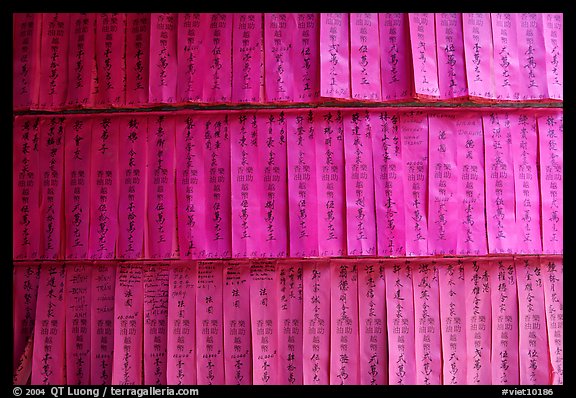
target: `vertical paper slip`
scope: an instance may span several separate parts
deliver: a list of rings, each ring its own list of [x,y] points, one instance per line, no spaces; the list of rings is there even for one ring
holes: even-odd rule
[[[349,21],[348,14],[344,13],[322,13],[320,16],[320,93],[321,97],[348,99],[351,97],[350,80],[350,71],[349,56],[350,52],[349,43]]]
[[[114,311],[114,329],[113,370],[111,385],[140,385],[144,383],[143,376],[143,343],[144,337],[143,333],[144,321],[144,274],[142,266],[134,263],[121,263],[116,268],[116,277]]]
[[[550,254],[563,254],[563,248],[563,126],[563,111],[556,111],[539,115],[537,119],[539,142],[540,181],[542,212],[542,231],[543,253]]]
[[[370,120],[370,113],[366,110],[354,112],[345,112],[343,120],[344,131],[346,190],[347,251],[348,255],[376,255],[376,228],[374,194],[372,152],[372,124],[375,122]]]
[[[126,75],[126,14],[122,13],[99,13],[96,17],[96,55],[98,79],[98,89],[99,93],[95,105],[98,107],[118,107],[125,104]]]
[[[545,100],[548,96],[547,77],[546,52],[542,14],[538,13],[521,13],[516,14],[517,22],[517,37],[520,71],[520,100]]]
[[[543,32],[544,36],[547,84],[548,93],[547,98],[557,100],[563,100],[563,13],[542,13],[543,25]]]
[[[264,20],[265,82],[266,102],[293,102],[294,98],[294,85],[291,78],[294,76],[293,51],[293,41],[295,36],[296,24],[296,13],[264,13]]]
[[[507,385],[519,385],[518,338],[518,310],[516,277],[514,259],[510,258],[490,260],[490,275],[492,316],[492,384]]]
[[[168,320],[167,353],[167,385],[193,385],[197,383],[196,360],[196,298],[197,270],[195,262],[182,261],[172,264],[169,273]]]
[[[438,58],[438,75],[440,94],[441,99],[463,98],[468,96],[468,91],[466,77],[466,71],[464,53],[464,47],[462,17],[462,13],[435,13],[436,38],[436,42]]]
[[[294,87],[293,102],[316,102],[320,96],[320,75],[319,54],[320,14],[314,13],[299,13],[296,15],[297,21],[296,30],[292,48],[293,70],[293,81]]]
[[[223,332],[223,277],[222,262],[214,261],[198,261],[197,266],[196,305],[196,346],[197,350],[196,357],[197,381],[198,385],[219,385],[225,383]]]
[[[66,383],[73,385],[87,385],[91,384],[91,363],[90,359],[91,351],[91,308],[92,304],[91,299],[91,276],[92,266],[87,263],[78,263],[66,265],[66,280],[65,284],[66,298],[66,375]]]
[[[516,32],[517,26],[516,14],[508,13],[491,13],[491,18],[493,45],[495,86],[495,99],[500,100],[520,100],[520,57]]]
[[[263,39],[263,18],[261,13],[238,13],[234,15],[232,58],[232,102],[237,103],[258,103],[263,100],[260,96],[260,90],[261,70],[260,65],[263,61],[262,57]]]
[[[489,100],[495,98],[494,75],[494,59],[495,55],[493,51],[492,29],[490,13],[462,13],[462,19],[466,75],[466,81],[470,98],[474,100]]]
[[[126,13],[126,106],[141,106],[149,103],[150,48],[150,14],[146,13]]]
[[[544,288],[544,298],[546,314],[548,342],[549,351],[551,359],[551,377],[550,384],[558,385],[562,385],[564,381],[563,374],[564,369],[563,326],[563,258],[559,256],[553,257],[540,257],[541,269],[543,273],[542,279]]]
[[[38,13],[15,13],[13,16],[13,77],[13,110],[24,110],[33,109],[38,108],[40,78],[39,80],[41,41],[42,14]]]
[[[67,107],[79,108],[88,107],[92,105],[94,101],[92,94],[92,76],[95,66],[95,30],[96,14],[92,13],[74,13],[70,15],[70,29],[68,59],[68,89],[66,103]]]
[[[252,381],[254,385],[274,385],[279,384],[278,337],[278,314],[276,306],[277,302],[276,264],[276,260],[255,260],[250,262],[250,310],[252,342]]]
[[[34,329],[35,338],[33,352],[31,385],[61,385],[66,384],[65,357],[65,333],[66,327],[65,322],[66,312],[65,289],[65,263],[51,263],[41,265],[38,287],[38,296],[42,299],[37,301]]]
[[[381,101],[380,59],[379,36],[378,13],[350,13],[350,55],[352,98],[362,100]]]
[[[150,17],[150,56],[149,71],[150,75],[149,80],[149,103],[154,104],[172,103],[176,102],[177,78],[177,13],[152,13]]]
[[[404,211],[406,226],[406,255],[411,256],[428,255],[428,232],[427,211],[426,207],[428,200],[427,186],[428,180],[428,126],[427,115],[422,112],[404,112],[399,115],[399,125],[403,166]]]
[[[238,262],[232,261],[226,263],[224,274],[223,297],[228,304],[224,306],[224,345],[225,383],[231,385],[252,385],[252,358],[251,335],[250,302],[250,264],[246,262]]]
[[[36,259],[40,257],[41,233],[37,227],[40,223],[40,192],[43,175],[40,165],[40,130],[41,118],[37,117],[31,118],[16,116],[14,120],[13,135],[13,153],[12,160],[13,164],[12,193],[12,230],[13,248],[12,255],[15,260],[30,259]]]
[[[33,336],[35,325],[37,300],[40,272],[41,268],[39,263],[25,262],[27,263],[15,263],[13,269],[13,320],[14,339],[13,352],[13,367],[15,372],[25,365],[20,360],[26,349],[27,341]]]
[[[311,260],[308,266],[303,267],[303,336],[302,351],[303,385],[329,385],[330,338],[330,299],[331,295],[329,289],[325,286],[331,286],[330,267],[330,260]]]
[[[200,52],[203,47],[203,40],[202,33],[208,26],[209,21],[205,18],[201,18],[202,14],[196,13],[179,13],[177,20],[178,25],[177,56],[177,70],[177,103],[194,102],[198,102],[202,100],[203,69],[201,70],[202,62]],[[201,21],[203,24],[201,29]]]
[[[232,85],[232,47],[233,13],[215,13],[213,14],[201,14],[200,18],[205,20],[202,31],[202,45],[200,54],[201,60],[199,60],[201,85],[203,83],[202,101],[206,103],[225,103],[231,101]]]
[[[440,98],[440,94],[438,76],[438,69],[436,49],[435,28],[434,13],[409,13],[409,20],[410,40],[412,55],[412,64],[413,70],[415,95],[424,99],[436,99]]]

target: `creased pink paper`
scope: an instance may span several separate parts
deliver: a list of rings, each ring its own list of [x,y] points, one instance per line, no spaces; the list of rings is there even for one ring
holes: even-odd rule
[[[543,284],[547,326],[548,344],[551,362],[551,377],[550,384],[558,385],[562,385],[564,381],[563,374],[564,370],[563,325],[563,258],[558,255],[553,257],[540,257]]]
[[[178,38],[177,42],[178,72],[177,95],[177,102],[181,103],[191,101],[198,102],[202,100],[202,86],[204,79],[202,63],[205,62],[204,55],[201,56],[201,49],[203,52],[203,39],[202,34],[208,27],[209,22],[207,18],[201,18],[202,14],[196,13],[179,13],[177,18],[178,22]]]
[[[40,264],[35,262],[28,262],[24,263],[15,263],[13,270],[13,299],[12,303],[13,309],[13,326],[14,334],[13,357],[13,364],[14,370],[18,369],[21,365],[19,361],[26,349],[28,339],[32,337],[34,333],[38,288],[40,272]]]
[[[261,70],[260,65],[263,61],[262,57],[263,39],[263,18],[261,13],[235,13],[234,17],[232,57],[232,101],[235,103],[257,103],[261,102],[260,91]]]
[[[70,18],[70,13],[44,13],[42,16],[42,28],[40,58],[39,109],[52,110],[60,109],[65,106],[68,88],[68,57]]]
[[[314,13],[298,13],[296,16],[296,28],[291,55],[293,62],[293,82],[294,87],[293,102],[314,102],[318,100],[320,95],[320,76],[319,53],[320,14]]]
[[[264,13],[264,25],[265,79],[266,102],[280,102],[284,101],[293,102],[294,98],[294,88],[295,84],[292,83],[294,65],[292,53],[293,43],[297,23],[295,13]]]
[[[26,342],[22,353],[14,367],[14,372],[12,380],[12,385],[26,385],[29,381],[31,376],[32,370],[33,343],[33,336],[31,335]]]
[[[177,79],[177,13],[152,13],[150,17],[150,57],[149,70],[150,74],[149,83],[149,102],[153,104],[166,103],[172,103],[176,102]]]
[[[473,99],[490,99],[495,98],[494,75],[494,60],[495,55],[493,51],[492,29],[490,13],[462,13],[462,20],[466,74],[466,80],[469,96]]]
[[[21,110],[34,109],[38,107],[40,77],[40,60],[42,17],[42,13],[14,13],[13,19],[13,110]]]
[[[96,13],[74,13],[70,15],[70,33],[68,57],[68,89],[66,102],[66,106],[75,108],[92,106],[94,100],[92,93],[92,76],[95,66],[95,35]]]
[[[521,13],[516,14],[517,22],[517,36],[519,60],[520,72],[520,100],[542,100],[548,97],[547,79],[546,52],[544,37],[542,14],[538,13]]]
[[[438,79],[441,99],[447,99],[467,97],[468,93],[466,78],[466,72],[464,54],[464,47],[462,21],[462,14],[458,13],[435,13],[436,33],[436,42],[438,58]]]
[[[547,75],[547,98],[559,100],[563,100],[563,13],[542,13],[545,50],[546,69]]]
[[[350,56],[351,78],[352,98],[363,100],[381,101],[380,60],[379,36],[378,13],[350,13]]]
[[[202,37],[201,58],[198,62],[201,82],[203,84],[202,101],[208,103],[215,103],[230,102],[232,89],[232,47],[233,13],[218,13],[210,14],[206,13],[201,15],[201,25],[205,28],[201,31]]]
[[[98,13],[96,17],[96,54],[98,81],[98,95],[95,105],[99,107],[118,107],[125,104],[126,75],[126,14],[122,13]]]
[[[410,42],[411,46],[415,94],[424,98],[439,98],[440,94],[438,76],[438,69],[436,49],[435,24],[434,13],[409,13]]]
[[[131,106],[135,106],[147,104],[149,99],[150,47],[150,14],[146,13],[126,13],[126,20],[126,105]]]
[[[516,31],[517,27],[516,14],[508,13],[491,13],[491,18],[493,45],[494,63],[495,89],[494,93],[497,100],[520,100],[520,69],[517,36]]]
[[[349,41],[349,21],[348,14],[344,13],[322,13],[320,16],[320,88],[322,97],[349,99],[351,96],[350,86]]]

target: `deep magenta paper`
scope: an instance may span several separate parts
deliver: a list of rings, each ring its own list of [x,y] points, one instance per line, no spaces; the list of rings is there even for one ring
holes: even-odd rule
[[[438,67],[436,49],[435,24],[434,13],[409,13],[410,45],[411,43],[414,84],[414,88],[416,96],[421,96],[428,99],[440,98],[440,94],[438,76]]]
[[[98,107],[118,107],[125,104],[126,79],[126,14],[122,13],[98,13],[96,16],[96,54],[98,85],[98,94],[95,105]]]
[[[296,27],[291,56],[293,60],[293,81],[294,87],[293,102],[313,102],[319,99],[320,95],[319,35],[320,33],[320,14],[314,13],[298,13],[296,16]]]
[[[136,106],[148,103],[149,95],[150,35],[150,13],[126,13],[126,20],[126,106]]]
[[[559,100],[563,100],[563,13],[542,13],[546,65],[548,94],[547,98]]]
[[[520,71],[520,100],[542,100],[548,97],[547,79],[546,50],[544,38],[542,13],[521,13],[516,14],[517,22],[517,36]]]
[[[466,80],[469,96],[474,99],[490,99],[495,98],[494,65],[495,55],[493,51],[492,29],[490,13],[462,13],[462,20],[466,74]]]
[[[202,86],[204,78],[203,71],[201,71],[201,64],[205,61],[204,54],[200,55],[203,50],[203,32],[207,29],[209,21],[205,17],[201,19],[201,13],[179,13],[177,19],[178,25],[177,56],[178,60],[177,85],[177,102],[181,103],[190,101],[197,102],[202,101]]]
[[[349,21],[348,14],[344,13],[321,13],[320,18],[320,94],[323,97],[346,99],[351,98],[350,83],[350,65],[349,56],[350,52],[349,43]]]
[[[441,99],[447,99],[467,97],[468,93],[466,77],[466,71],[464,55],[464,47],[462,21],[462,14],[458,13],[435,13],[436,39],[438,62],[438,79]]]
[[[379,13],[380,64],[382,100],[389,101],[393,101],[411,98],[413,87],[412,63],[408,21],[408,17],[406,13]]]
[[[551,377],[550,384],[562,385],[564,381],[563,374],[564,370],[563,325],[563,258],[558,255],[553,257],[540,257],[541,270],[543,274],[542,279],[544,290],[548,340],[548,344],[551,362]]]
[[[66,101],[66,106],[75,108],[92,106],[94,100],[92,93],[92,76],[95,69],[95,35],[96,13],[74,13],[70,15],[70,34],[68,55],[68,89]]]
[[[198,63],[201,82],[203,85],[202,102],[213,103],[230,102],[232,89],[232,47],[233,13],[216,13],[212,14],[204,13],[200,17],[203,30],[200,31],[202,36],[201,58]]]
[[[508,13],[491,13],[491,18],[494,58],[495,93],[495,99],[500,100],[520,100],[520,92],[521,88],[520,75],[520,55],[518,51],[518,45],[516,32],[517,26],[516,14]]]
[[[150,56],[149,71],[150,75],[149,82],[149,102],[153,104],[162,103],[172,103],[176,102],[177,79],[177,13],[152,13],[150,17]]]
[[[350,13],[350,58],[351,78],[352,98],[363,100],[381,101],[380,51],[378,38],[379,36],[378,13]]]
[[[13,16],[13,59],[12,63],[13,77],[13,110],[23,110],[38,108],[39,90],[40,78],[39,80],[42,19],[42,14],[38,13],[15,13]]]
[[[14,334],[13,357],[13,365],[15,370],[22,365],[21,359],[26,349],[28,339],[33,339],[36,313],[38,287],[40,272],[40,263],[25,262],[27,263],[15,263],[13,270],[13,299],[12,303],[13,309],[13,326]]]
[[[29,381],[32,371],[33,342],[33,338],[34,337],[30,336],[25,344],[24,349],[22,353],[14,367],[14,374],[12,380],[12,385],[26,385]]]
[[[70,13],[42,13],[42,29],[40,58],[40,66],[39,109],[52,110],[60,109],[65,106],[68,88],[68,58],[70,19]]]
[[[264,58],[265,64],[265,89],[267,102],[280,102],[284,101],[293,102],[294,98],[294,85],[292,81],[294,67],[292,54],[293,42],[297,23],[295,13],[264,13],[264,50],[266,54]]]
[[[235,103],[257,103],[263,100],[260,96],[260,81],[262,78],[260,65],[263,61],[262,57],[263,39],[263,18],[261,13],[235,13],[234,17],[232,57],[232,101]]]

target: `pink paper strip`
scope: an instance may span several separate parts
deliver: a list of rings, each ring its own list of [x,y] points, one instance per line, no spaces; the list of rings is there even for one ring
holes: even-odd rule
[[[126,33],[126,14],[122,13],[99,13],[96,17],[96,55],[98,79],[98,96],[96,99],[96,106],[101,107],[118,107],[125,104],[126,75],[126,45],[125,41]]]
[[[177,102],[181,103],[191,101],[198,102],[202,100],[202,86],[204,78],[201,58],[201,50],[203,50],[203,33],[208,27],[209,22],[207,18],[201,18],[202,14],[196,13],[178,13],[178,32],[177,49],[178,65]]]
[[[39,91],[40,78],[39,80],[42,19],[42,14],[38,13],[14,13],[13,19],[13,110],[23,110],[34,109],[38,107]]]
[[[149,103],[153,104],[164,103],[176,103],[177,75],[177,14],[173,13],[152,13],[150,19],[150,59],[149,70],[150,74],[149,83]]]
[[[250,315],[250,265],[246,262],[231,262],[226,263],[224,275],[223,297],[231,304],[224,306],[224,328],[225,382],[229,385],[252,385],[252,353],[250,328],[251,324]]]
[[[144,273],[142,267],[136,264],[120,263],[117,268],[116,277],[114,312],[114,340],[112,384],[119,385],[136,385],[143,384],[143,344],[144,300],[143,283]]]
[[[14,334],[13,357],[13,366],[15,370],[24,364],[19,363],[20,359],[25,351],[29,338],[33,338],[36,314],[37,298],[40,270],[40,263],[15,263],[13,269],[13,299],[12,303],[13,309],[13,328]]]
[[[542,212],[542,229],[543,253],[550,254],[563,254],[563,248],[563,134],[563,115],[562,110],[538,116],[539,147],[540,177]]]
[[[232,86],[232,102],[237,103],[257,103],[261,102],[260,93],[260,81],[262,78],[260,65],[263,61],[262,56],[263,40],[262,13],[235,13],[234,17],[232,57],[232,75],[233,79]]]
[[[73,385],[84,385],[93,384],[90,382],[91,372],[90,367],[91,363],[90,359],[91,347],[91,275],[92,267],[87,263],[81,263],[79,264],[68,264],[66,267],[66,337],[66,383]]]
[[[409,18],[410,40],[412,53],[415,95],[425,98],[439,98],[440,94],[438,78],[438,70],[434,21],[434,13],[409,13]]]
[[[521,13],[516,14],[517,22],[517,36],[520,72],[520,88],[521,100],[542,100],[548,97],[546,58],[546,52],[542,14],[538,13]]]
[[[95,66],[95,35],[96,13],[74,13],[70,15],[70,32],[68,60],[68,89],[66,106],[75,108],[92,106],[94,102],[92,94],[92,76]]]
[[[232,90],[232,47],[233,13],[218,13],[210,14],[206,13],[201,15],[201,22],[203,19],[202,42],[203,46],[201,51],[200,70],[200,78],[203,83],[203,88],[202,101],[208,103],[213,103],[230,102]]]
[[[347,249],[348,255],[376,255],[376,229],[373,176],[372,151],[372,124],[369,111],[362,112],[346,112],[343,119],[344,133],[346,184]]]
[[[540,260],[541,267],[543,274],[542,279],[543,283],[546,314],[548,342],[549,351],[551,359],[551,377],[550,384],[558,385],[562,385],[564,381],[563,374],[564,368],[563,363],[564,361],[563,356],[564,352],[563,343],[563,261],[563,257],[542,257]]]
[[[498,100],[520,100],[520,71],[518,47],[516,32],[516,14],[506,13],[491,13],[491,19],[493,43],[495,87],[495,98]]]
[[[146,13],[126,13],[126,20],[126,105],[133,106],[148,104],[149,100],[149,77],[150,69],[149,65],[150,59],[150,14]]]
[[[490,99],[495,98],[494,75],[494,59],[495,55],[493,51],[492,29],[490,13],[462,13],[462,20],[466,74],[466,79],[469,96],[473,99]]]
[[[350,57],[352,98],[363,100],[381,101],[380,60],[380,53],[379,42],[376,38],[379,36],[378,13],[350,13]]]
[[[293,102],[294,98],[294,85],[291,80],[294,75],[293,71],[294,67],[292,50],[296,27],[297,25],[295,13],[264,13],[264,48],[265,54],[269,54],[264,57],[265,63],[265,80],[266,102],[280,102],[284,101]]]
[[[467,97],[468,93],[466,78],[466,72],[464,54],[464,47],[462,21],[462,14],[458,13],[435,13],[436,35],[436,42],[438,57],[438,75],[440,94],[440,99],[447,99]]]
[[[291,55],[293,62],[293,102],[314,102],[318,100],[320,96],[320,76],[319,53],[320,14],[308,13],[296,13],[297,22]]]
[[[428,255],[428,229],[426,205],[427,201],[428,161],[428,123],[426,114],[422,112],[404,112],[399,115],[399,128],[401,139],[401,146],[403,165],[404,210],[406,225],[406,255],[411,256]]]
[[[563,100],[563,13],[542,13],[545,50],[546,69],[547,75],[547,98],[559,100]]]
[[[224,370],[223,321],[223,280],[222,263],[215,261],[199,261],[197,267],[196,314],[196,340],[197,353],[196,357],[197,375],[197,384],[202,385],[219,385],[225,383]]]
[[[40,187],[42,175],[39,166],[40,123],[42,119],[35,117],[31,118],[16,116],[14,120],[13,137],[13,194],[12,198],[13,224],[12,230],[13,250],[12,254],[14,259],[18,260],[25,259],[37,259],[40,255],[41,233],[37,227],[40,223]]]
[[[41,266],[38,289],[38,297],[43,298],[37,302],[34,330],[35,341],[33,352],[31,385],[61,385],[66,384],[65,357],[65,329],[66,303],[64,294],[65,286],[65,263],[49,263]]]
[[[31,335],[27,341],[25,345],[24,350],[18,361],[14,367],[14,374],[12,380],[13,385],[27,385],[31,377],[32,369],[33,343],[33,336]]]
[[[303,269],[303,337],[302,350],[303,385],[329,385],[330,330],[330,292],[327,286],[331,286],[330,272],[330,262],[326,260],[312,260]]]
[[[320,17],[320,88],[322,97],[349,99],[351,95],[350,87],[349,42],[349,21],[348,14],[344,13],[322,13]]]

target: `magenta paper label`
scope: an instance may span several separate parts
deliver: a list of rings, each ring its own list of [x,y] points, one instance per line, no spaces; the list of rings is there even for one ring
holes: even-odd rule
[[[147,247],[146,257],[167,259],[177,257],[177,251],[175,191],[175,118],[163,115],[148,117],[147,146],[147,220],[148,224]]]
[[[32,371],[33,342],[33,338],[31,334],[25,343],[22,354],[19,358],[17,362],[14,366],[14,374],[12,380],[12,385],[25,385],[29,382]]]
[[[203,42],[202,32],[206,30],[209,22],[207,18],[201,18],[201,14],[197,13],[179,13],[177,18],[178,22],[178,32],[177,49],[178,65],[177,102],[184,102],[191,101],[198,102],[202,100],[202,86],[204,77],[200,59],[200,52]],[[202,30],[200,27],[202,22]]]
[[[516,14],[517,22],[517,36],[520,71],[520,88],[521,100],[544,99],[548,97],[546,62],[546,48],[545,46],[542,14],[538,13],[521,13]]]
[[[348,14],[344,13],[322,13],[320,16],[320,90],[322,97],[349,99],[351,96],[350,86],[349,41],[349,21]]]
[[[403,13],[379,13],[380,55],[380,63],[382,94],[382,100],[389,101],[393,101],[411,98],[411,94],[413,90],[412,85],[413,85],[411,52],[408,21],[407,14]]]
[[[360,366],[360,384],[367,385],[388,385],[387,340],[385,294],[385,261],[376,261],[364,260],[358,262],[358,298],[359,320]]]
[[[380,54],[379,41],[372,39],[379,37],[378,22],[378,13],[350,13],[350,58],[351,78],[352,98],[356,99],[365,100],[381,101],[380,60]]]
[[[250,262],[250,310],[252,337],[253,385],[274,385],[279,384],[278,335],[279,331],[277,307],[277,295],[276,260],[258,260]]]
[[[196,289],[197,276],[196,271],[196,262],[177,262],[170,267],[169,281],[168,314],[167,359],[167,385],[193,385],[197,383],[196,370],[196,347],[195,343],[196,331],[195,325]]]
[[[490,253],[514,253],[516,248],[516,227],[514,209],[515,198],[514,189],[514,171],[512,159],[512,138],[510,126],[511,122],[509,113],[493,113],[482,115],[484,128],[486,192],[486,207],[488,246]]]
[[[509,385],[519,385],[518,350],[518,312],[517,293],[515,269],[513,257],[504,259],[495,259],[490,262],[490,274],[492,317],[492,384]]]
[[[224,372],[223,320],[223,279],[222,262],[212,261],[199,261],[197,265],[196,316],[196,341],[197,353],[196,357],[197,375],[197,384],[202,385],[220,385],[225,383]]]
[[[346,186],[347,251],[349,255],[376,255],[376,229],[373,176],[372,151],[372,130],[370,114],[367,110],[363,112],[345,112],[343,121],[344,131]]]
[[[546,328],[546,313],[542,266],[538,257],[515,258],[515,265],[517,278],[519,330],[519,346],[520,384],[535,385],[549,384],[551,372],[550,365],[550,358]]]
[[[485,193],[484,183],[485,179],[484,166],[484,142],[481,115],[470,113],[459,113],[455,123],[457,166],[459,172],[457,196],[457,226],[456,231],[457,255],[480,255],[487,254],[488,248],[485,215],[484,211]]]
[[[465,97],[468,95],[464,55],[464,47],[462,23],[462,14],[458,13],[435,13],[436,35],[436,42],[438,58],[438,79],[441,99],[447,99]]]
[[[91,158],[90,183],[91,190],[90,213],[90,229],[89,258],[94,259],[114,259],[115,249],[118,232],[118,170],[117,166],[118,154],[118,141],[120,126],[119,119],[107,116],[93,118],[92,127]]]
[[[201,20],[205,29],[201,30],[203,39],[202,45],[201,58],[198,63],[201,82],[203,85],[203,90],[202,101],[208,103],[230,102],[232,89],[232,47],[233,13],[216,13],[212,14],[201,14]]]
[[[498,100],[520,100],[520,70],[518,46],[518,41],[516,33],[517,25],[516,14],[508,13],[491,13],[491,19],[493,43],[495,87],[495,98]]]
[[[466,75],[466,80],[469,96],[473,98],[479,98],[490,99],[495,98],[494,75],[494,59],[492,35],[492,29],[490,13],[462,13],[462,19]]]
[[[126,75],[126,45],[125,41],[126,33],[126,14],[122,13],[99,13],[96,17],[96,55],[98,79],[98,96],[96,99],[96,105],[105,107],[109,106],[116,107],[124,105],[125,101]]]
[[[91,106],[94,101],[92,94],[92,75],[95,69],[95,35],[96,13],[74,13],[70,15],[70,37],[68,55],[68,79],[67,106],[76,107],[84,107]]]
[[[428,255],[428,234],[427,211],[426,206],[427,200],[428,164],[428,123],[426,114],[422,112],[405,112],[400,114],[399,128],[401,139],[401,146],[403,165],[404,212],[406,225],[406,254],[411,256]]]
[[[91,284],[91,316],[90,323],[91,327],[90,340],[91,347],[90,352],[90,365],[91,373],[90,384],[95,385],[110,385],[112,382],[112,371],[114,340],[115,287],[116,275],[116,267],[108,263],[100,263],[96,262],[92,267]]]
[[[290,223],[290,257],[319,257],[318,244],[318,210],[317,181],[315,135],[322,133],[316,129],[315,117],[319,117],[310,109],[308,112],[291,113],[287,115],[287,146],[292,149],[287,151],[288,171],[288,187]]]
[[[541,269],[543,274],[542,278],[544,290],[548,340],[548,344],[551,362],[551,384],[559,385],[563,385],[563,372],[564,368],[563,363],[563,353],[564,355],[563,343],[563,257],[543,257],[540,259]]]
[[[293,61],[293,78],[291,83],[293,84],[293,102],[314,102],[320,97],[320,67],[318,62],[319,54],[320,14],[314,13],[296,13],[297,22],[291,57]]]
[[[16,116],[14,120],[13,146],[13,218],[12,238],[13,242],[13,258],[17,260],[24,259],[37,259],[40,255],[40,229],[36,226],[40,225],[40,195],[41,173],[39,165],[40,124],[42,119],[38,117],[28,118]]]
[[[223,297],[228,304],[224,306],[224,344],[225,366],[225,379],[227,385],[252,385],[252,361],[250,306],[250,264],[246,262],[227,262],[224,271]]]
[[[65,357],[65,332],[66,328],[65,321],[66,309],[65,292],[65,263],[52,263],[41,266],[38,288],[38,297],[43,298],[37,302],[34,329],[35,338],[33,352],[31,385],[61,385],[66,384]]]
[[[296,261],[278,262],[276,273],[277,284],[278,332],[278,383],[285,385],[303,385],[303,276],[303,268],[306,264]]]
[[[490,266],[488,260],[471,260],[464,263],[466,320],[466,369],[467,373],[466,384],[475,385],[482,385],[491,384],[491,327],[491,291],[494,287],[490,283]]]
[[[61,108],[65,106],[68,88],[68,72],[70,13],[44,13],[42,16],[42,24],[40,70],[39,109],[53,110]]]
[[[344,144],[343,140],[344,132],[342,121],[342,114],[340,110],[330,110],[319,112],[315,118],[317,125],[315,129],[316,135],[315,154],[316,162],[316,175],[318,210],[318,247],[320,256],[343,256],[346,252],[345,224],[346,210],[345,206],[344,155]]]
[[[414,83],[414,88],[416,96],[422,96],[430,98],[439,98],[440,94],[438,78],[438,69],[436,49],[435,24],[435,17],[433,13],[409,13],[409,20],[410,40],[412,55]]]
[[[133,115],[119,118],[118,122],[120,126],[118,152],[119,187],[118,208],[118,245],[117,258],[126,259],[138,259],[143,257],[144,251],[144,238],[146,229],[148,225],[145,221],[146,174],[147,142],[146,138],[148,125],[148,119],[144,116]]]
[[[330,385],[355,385],[360,383],[360,366],[358,313],[358,287],[357,260],[335,260],[330,262],[331,272],[331,312]]]
[[[428,237],[428,252],[432,255],[452,255],[456,254],[458,221],[453,215],[458,213],[458,191],[459,171],[457,167],[457,147],[455,123],[457,115],[453,113],[433,114],[429,116],[429,166]]]
[[[543,30],[545,49],[545,54],[547,78],[547,85],[548,93],[547,98],[559,100],[563,99],[563,13],[542,13],[543,25]]]
[[[66,296],[66,383],[73,385],[82,385],[93,384],[90,382],[91,372],[90,367],[91,363],[90,358],[91,342],[91,327],[90,323],[91,317],[91,265],[85,263],[81,264],[68,264],[66,267],[66,284],[65,284]]]
[[[330,291],[324,286],[331,286],[330,272],[330,262],[326,260],[312,261],[303,268],[303,340],[302,347],[303,385],[329,385],[330,330]]]
[[[144,384],[153,385],[167,385],[167,343],[168,327],[169,279],[170,272],[169,264],[165,263],[152,263],[144,267]]]
[[[20,110],[33,109],[38,107],[40,58],[41,42],[42,14],[38,13],[14,13],[13,19],[13,110]]]
[[[146,13],[126,13],[126,41],[128,45],[126,47],[126,105],[131,106],[148,104],[149,84],[150,40],[150,14]],[[173,59],[176,56],[172,55]]]
[[[150,17],[150,60],[149,69],[150,73],[149,84],[149,102],[153,104],[158,103],[176,103],[177,75],[177,13],[152,13]]]
[[[40,272],[40,263],[15,263],[13,270],[13,325],[14,335],[13,358],[13,365],[15,370],[24,366],[23,355],[25,353],[28,340],[33,338],[35,323],[37,299],[38,287]],[[27,380],[23,380],[24,385]]]
[[[271,54],[264,57],[265,63],[265,80],[266,102],[275,102],[286,101],[293,102],[294,96],[294,84],[292,84],[293,72],[294,66],[292,60],[292,50],[296,27],[296,13],[264,13],[264,40],[265,54]]]
[[[549,254],[563,253],[563,138],[563,113],[560,111],[548,114],[544,114],[538,117],[539,152],[542,213],[542,230],[543,252]]]
[[[63,116],[46,118],[41,121],[40,127],[39,154],[39,167],[41,179],[41,201],[40,205],[41,235],[40,258],[52,260],[63,257],[62,220],[62,198],[64,179],[64,127],[66,118]]]
[[[257,103],[261,102],[260,91],[261,70],[260,65],[263,61],[262,57],[263,39],[262,14],[258,13],[238,13],[234,15],[233,39],[232,48],[233,53],[232,64],[232,102],[237,103]]]
[[[136,264],[120,263],[117,267],[115,292],[114,313],[114,339],[112,384],[119,385],[139,385],[144,383],[142,366],[143,356],[144,290],[143,280],[144,274],[142,267]]]
[[[461,260],[452,260],[444,259],[438,266],[440,309],[440,320],[442,331],[442,353],[443,361],[442,380],[444,385],[467,385],[467,371],[466,316],[465,295],[466,297],[464,266]]]

